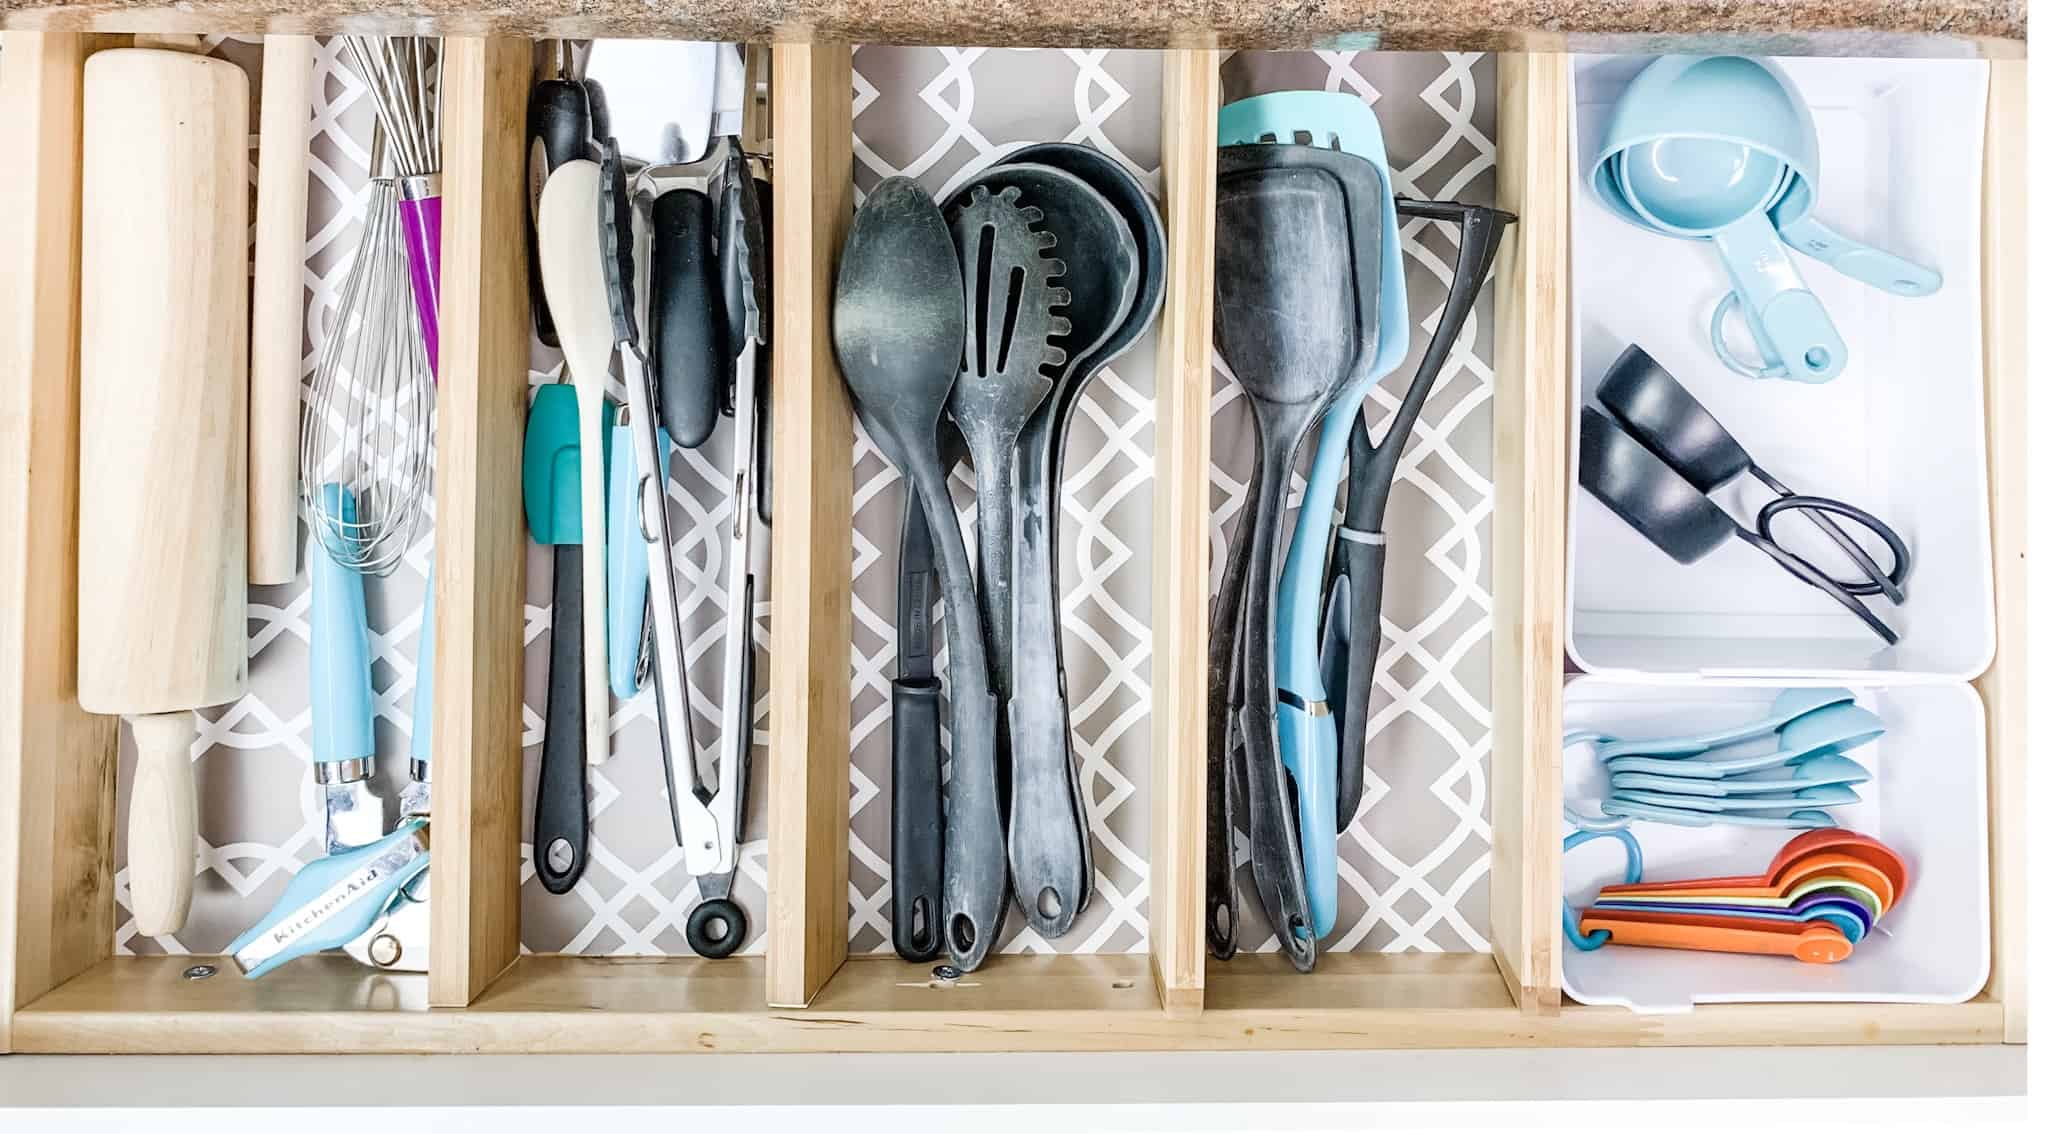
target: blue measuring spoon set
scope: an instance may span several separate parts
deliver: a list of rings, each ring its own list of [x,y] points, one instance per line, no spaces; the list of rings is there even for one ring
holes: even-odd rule
[[[1658,739],[1623,739],[1591,731],[1568,733],[1565,745],[1593,744],[1609,784],[1599,808],[1608,821],[1579,822],[1588,829],[1616,826],[1612,821],[1641,820],[1687,826],[1725,825],[1801,829],[1835,826],[1828,809],[1860,802],[1855,786],[1871,779],[1867,768],[1845,754],[1882,736],[1886,729],[1877,715],[1854,703],[1853,694],[1842,688],[1793,688],[1778,695],[1768,716],[1748,724],[1704,734]]]

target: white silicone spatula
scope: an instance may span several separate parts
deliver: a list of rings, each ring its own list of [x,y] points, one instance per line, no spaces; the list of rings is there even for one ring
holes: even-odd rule
[[[615,341],[599,244],[600,167],[589,160],[573,160],[560,165],[548,178],[541,193],[536,222],[542,283],[577,396],[583,562],[584,698],[587,760],[596,765],[609,757],[609,693],[606,667],[604,453],[601,421]]]

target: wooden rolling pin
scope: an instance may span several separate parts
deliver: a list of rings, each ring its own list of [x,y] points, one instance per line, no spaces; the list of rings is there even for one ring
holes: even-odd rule
[[[85,65],[81,213],[79,597],[79,703],[88,711],[129,716],[138,753],[128,828],[130,904],[139,932],[154,936],[178,930],[189,908],[195,864],[196,819],[191,752],[196,732],[189,710],[237,699],[247,687],[246,544],[248,279],[248,85],[245,73],[231,63],[174,51],[119,48],[94,54]]]
[[[250,355],[248,524],[249,582],[259,585],[288,584],[295,576],[298,521],[298,457],[303,354],[304,260],[314,38],[301,35],[269,35],[264,38],[260,113]]]

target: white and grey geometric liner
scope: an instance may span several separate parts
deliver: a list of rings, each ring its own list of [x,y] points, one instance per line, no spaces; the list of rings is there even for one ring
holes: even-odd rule
[[[1491,297],[1483,297],[1416,430],[1389,509],[1389,574],[1363,815],[1341,839],[1343,893],[1332,949],[1451,951],[1486,949],[1490,467]],[[1073,722],[1094,839],[1097,897],[1067,937],[1043,941],[1012,916],[1002,949],[1009,952],[1130,952],[1146,948],[1151,631],[1149,627],[1154,343],[1149,334],[1091,384],[1070,432],[1062,491],[1061,602]],[[1152,52],[869,47],[853,56],[856,196],[890,174],[912,175],[937,194],[1026,141],[1079,140],[1116,156],[1158,192],[1160,63]],[[251,689],[240,702],[199,714],[200,870],[190,922],[176,937],[139,938],[125,910],[126,870],[117,875],[118,952],[215,953],[272,906],[292,872],[319,855],[323,817],[311,780],[306,682],[310,605],[304,573],[291,585],[251,590]],[[534,953],[688,954],[681,929],[698,893],[670,833],[650,694],[614,704],[612,760],[591,770],[592,835],[588,870],[569,895],[546,894],[523,843],[522,943]],[[1373,105],[1385,130],[1397,193],[1492,203],[1493,58],[1485,55],[1237,54],[1224,65],[1227,97],[1293,87],[1353,91]],[[888,683],[894,668],[894,570],[903,486],[864,434],[854,449],[854,606],[849,931],[854,952],[889,950]],[[306,378],[327,334],[360,229],[371,126],[366,92],[325,39],[317,51],[308,229]],[[672,457],[668,493],[699,749],[716,750],[718,706],[730,428],[722,426],[704,448]],[[381,788],[394,802],[403,774],[431,534],[391,576],[368,581]],[[1439,312],[1456,250],[1447,226],[1404,225],[1414,342],[1409,365],[1388,378],[1366,403],[1376,423],[1395,406]],[[753,922],[744,953],[764,948],[768,600],[753,610],[757,671],[755,773],[736,897]],[[1235,387],[1216,372],[1211,585],[1239,510],[1251,454],[1248,418]],[[524,823],[530,826],[544,711],[552,550],[530,547],[527,588]],[[211,39],[214,52],[257,72],[259,42]],[[1242,937],[1249,947],[1276,947],[1252,900]],[[529,381],[551,381],[560,356],[535,344]],[[962,469],[952,481],[963,524],[973,523],[971,483]],[[133,760],[124,740],[122,807]]]

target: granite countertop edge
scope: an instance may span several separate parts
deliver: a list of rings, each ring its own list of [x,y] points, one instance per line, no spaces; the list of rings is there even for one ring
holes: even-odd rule
[[[0,0],[0,25],[21,28],[239,32],[261,31],[406,30],[580,37],[599,33],[731,40],[808,39],[885,43],[1039,46],[1646,51],[1700,49],[1826,54],[2024,54],[2027,0],[1122,0],[708,0],[130,0]]]

